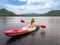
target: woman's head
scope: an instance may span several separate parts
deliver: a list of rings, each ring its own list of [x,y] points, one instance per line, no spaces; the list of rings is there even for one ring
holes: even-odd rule
[[[32,18],[31,22],[35,22],[34,18]]]

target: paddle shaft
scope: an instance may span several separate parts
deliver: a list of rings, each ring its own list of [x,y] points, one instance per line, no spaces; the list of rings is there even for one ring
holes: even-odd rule
[[[30,24],[30,23],[23,21],[25,20],[20,20],[20,22]],[[41,28],[46,28],[46,26],[44,25],[40,25]]]

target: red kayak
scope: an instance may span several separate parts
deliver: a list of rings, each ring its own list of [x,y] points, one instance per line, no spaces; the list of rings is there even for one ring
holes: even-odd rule
[[[36,27],[32,28],[29,28],[29,26],[25,26],[27,27],[19,28],[7,31],[4,32],[6,36],[10,37],[18,35],[25,34],[33,31],[37,29]]]

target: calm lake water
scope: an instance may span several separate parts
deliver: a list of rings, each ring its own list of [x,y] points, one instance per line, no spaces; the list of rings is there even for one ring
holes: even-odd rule
[[[60,17],[0,17],[0,45],[60,45]],[[35,31],[29,34],[16,36],[17,37],[8,37],[4,35],[4,31],[7,31],[8,30],[17,28],[26,26],[27,25],[29,24],[25,23],[21,23],[20,20],[23,19],[27,22],[31,22],[29,21],[33,18],[34,18],[38,26],[39,25],[45,25],[48,27],[45,29],[40,29],[37,31]]]

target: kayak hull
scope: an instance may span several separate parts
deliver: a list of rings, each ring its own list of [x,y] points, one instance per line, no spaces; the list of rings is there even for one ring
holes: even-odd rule
[[[27,30],[23,31],[19,30],[21,31],[17,30],[10,30],[5,32],[4,32],[6,36],[11,37],[17,35],[19,35],[24,34],[30,32]]]
[[[26,26],[26,27],[14,29],[14,30],[5,31],[4,34],[9,37],[12,37],[13,36],[25,34],[36,30],[37,28],[36,27],[32,28],[28,28],[28,26]]]

